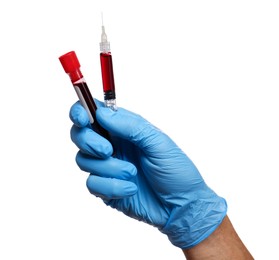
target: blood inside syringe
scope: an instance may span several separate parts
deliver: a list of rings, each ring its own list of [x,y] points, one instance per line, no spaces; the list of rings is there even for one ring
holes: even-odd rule
[[[114,77],[112,60],[112,56],[111,56],[110,52],[106,53],[102,52],[100,55],[101,67],[103,84],[104,98],[106,100],[114,99],[116,98],[115,91]]]

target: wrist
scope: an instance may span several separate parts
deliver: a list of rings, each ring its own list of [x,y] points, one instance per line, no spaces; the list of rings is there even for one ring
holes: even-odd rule
[[[210,190],[206,192],[206,195],[203,191],[201,197],[195,196],[194,195],[195,199],[185,201],[184,205],[177,206],[172,209],[169,219],[167,223],[160,231],[167,235],[172,244],[182,249],[187,249],[192,247],[198,244],[204,240],[212,234],[216,230],[223,220],[226,215],[227,211],[227,205],[225,199],[219,196],[208,188]]]
[[[184,249],[183,252],[187,259],[191,260],[216,259],[220,259],[220,255],[224,259],[253,260],[253,258],[249,251],[242,242],[234,229],[232,224],[226,215],[222,222],[217,228],[210,236],[200,243],[193,247],[189,249]]]

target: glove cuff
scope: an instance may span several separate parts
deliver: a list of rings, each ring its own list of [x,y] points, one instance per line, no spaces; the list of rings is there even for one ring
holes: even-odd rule
[[[177,207],[173,209],[170,215],[169,219],[167,223],[160,231],[167,235],[172,244],[182,249],[187,249],[192,247],[196,245],[201,242],[213,233],[221,223],[227,212],[227,204],[224,198],[218,196],[212,191],[210,198],[198,199],[182,206]]]

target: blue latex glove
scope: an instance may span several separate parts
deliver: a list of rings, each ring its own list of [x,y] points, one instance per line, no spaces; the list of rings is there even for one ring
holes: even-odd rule
[[[167,235],[170,241],[176,246],[183,249],[189,248],[197,244],[206,238],[219,226],[226,214],[227,208],[226,202],[207,186],[196,167],[180,148],[166,135],[139,115],[121,108],[116,112],[104,107],[102,103],[96,100],[98,106],[97,113],[97,121],[110,132],[114,149],[114,156],[112,156],[113,150],[111,144],[92,130],[89,125],[89,120],[84,109],[79,102],[73,105],[70,111],[70,117],[74,124],[71,130],[71,138],[80,150],[77,155],[76,161],[80,169],[90,173],[86,183],[90,192],[96,196],[101,197],[106,204],[137,220],[143,221],[156,227],[163,233]]]

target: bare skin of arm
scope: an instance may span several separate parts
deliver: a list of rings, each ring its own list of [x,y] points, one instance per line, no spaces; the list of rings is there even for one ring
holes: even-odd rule
[[[182,250],[187,260],[213,260],[211,259],[218,260],[250,260],[254,259],[237,234],[232,224],[227,215],[223,221],[217,229],[206,239],[197,245],[189,249]]]

